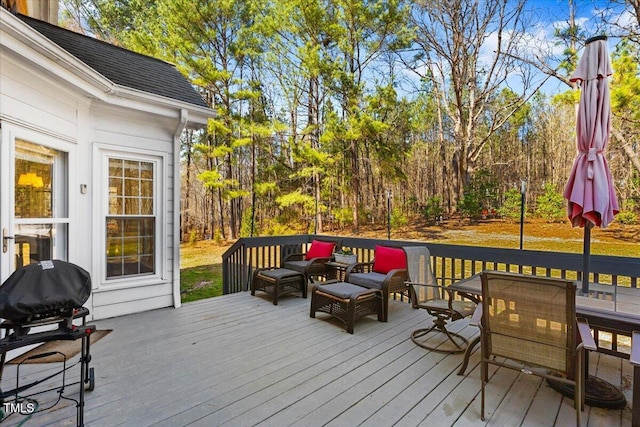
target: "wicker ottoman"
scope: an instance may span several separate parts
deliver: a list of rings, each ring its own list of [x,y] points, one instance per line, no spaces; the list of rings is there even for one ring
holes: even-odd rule
[[[255,270],[253,276],[251,284],[251,295],[255,295],[255,291],[258,290],[265,292],[273,298],[273,304],[277,305],[279,297],[283,295],[297,292],[301,292],[303,298],[307,298],[307,288],[304,274],[292,270],[281,268],[262,268]]]
[[[312,289],[311,302],[310,317],[315,318],[315,313],[319,311],[327,313],[337,318],[346,324],[346,331],[353,334],[354,326],[355,321],[369,315],[374,314],[378,314],[378,321],[384,321],[384,317],[382,299],[382,292],[378,289],[370,289],[344,282],[339,282],[335,283],[322,285],[314,285]]]

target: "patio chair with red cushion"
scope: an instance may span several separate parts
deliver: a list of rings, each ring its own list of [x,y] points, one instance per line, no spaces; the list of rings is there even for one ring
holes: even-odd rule
[[[400,247],[396,247],[377,245],[375,249],[373,261],[366,263],[356,263],[349,266],[346,271],[344,281],[353,284],[363,287],[382,290],[383,295],[384,317],[384,322],[388,321],[388,302],[390,294],[398,293],[403,294],[408,291],[404,283],[408,279],[407,268],[407,259],[405,251]]]
[[[340,247],[341,243],[341,238],[323,237],[312,240],[310,247],[306,253],[295,253],[287,255],[282,262],[283,268],[296,271],[305,275],[306,283],[313,282],[313,277],[317,277],[321,276],[326,278],[329,273],[329,269],[325,264],[332,260],[334,249]]]

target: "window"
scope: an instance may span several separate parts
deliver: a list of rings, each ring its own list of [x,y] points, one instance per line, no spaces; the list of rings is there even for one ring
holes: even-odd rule
[[[13,267],[18,268],[44,260],[55,259],[67,260],[67,240],[69,220],[68,216],[67,177],[67,153],[20,139],[15,140],[14,187],[14,232],[15,240],[14,253],[15,261]]]
[[[154,274],[156,267],[156,209],[154,184],[155,170],[155,162],[116,158],[108,158],[108,214],[106,218],[106,276],[108,280],[125,276]]]

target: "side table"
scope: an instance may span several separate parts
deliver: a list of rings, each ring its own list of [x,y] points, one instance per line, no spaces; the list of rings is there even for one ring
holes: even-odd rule
[[[346,264],[332,261],[325,264],[329,269],[328,279],[336,280],[340,282],[344,281],[345,275],[346,275],[346,271],[350,264]]]

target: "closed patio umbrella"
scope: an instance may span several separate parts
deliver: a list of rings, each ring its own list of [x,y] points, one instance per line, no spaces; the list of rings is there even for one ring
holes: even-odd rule
[[[581,91],[576,120],[577,148],[578,152],[563,196],[568,200],[568,215],[573,226],[584,227],[582,284],[582,294],[587,296],[589,289],[590,231],[594,226],[605,227],[613,220],[619,209],[610,171],[604,155],[606,146],[609,140],[611,111],[608,78],[612,73],[605,35],[587,39],[584,52],[570,80],[580,84]],[[608,408],[622,408],[626,406],[626,399],[619,389],[606,381],[589,374],[585,383],[585,395],[587,405]],[[569,396],[573,396],[573,389],[566,389],[559,382],[547,381],[553,388]],[[587,374],[589,364],[586,361]]]
[[[604,153],[610,135],[610,98],[607,78],[613,73],[607,49],[606,36],[598,36],[587,40],[584,52],[570,81],[580,83],[581,91],[576,120],[577,148],[578,152],[563,196],[568,200],[568,215],[573,226],[584,227],[582,294],[588,294],[589,285],[590,229],[595,226],[605,227],[613,220],[619,209],[611,175]]]

